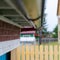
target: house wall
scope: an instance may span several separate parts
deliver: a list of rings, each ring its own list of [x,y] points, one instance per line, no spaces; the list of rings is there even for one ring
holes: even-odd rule
[[[4,54],[9,52],[10,51],[16,48],[20,45],[20,28],[17,27],[13,25],[7,23],[0,20],[0,56]]]
[[[20,30],[21,29],[17,27],[10,24],[6,23],[2,21],[0,21],[0,43],[2,41],[6,41],[10,40],[19,39]]]

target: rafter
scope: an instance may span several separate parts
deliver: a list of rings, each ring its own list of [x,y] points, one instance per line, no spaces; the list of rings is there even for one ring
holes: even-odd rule
[[[18,27],[20,28],[23,27],[18,24],[10,20],[9,19],[2,16],[0,16],[0,20],[4,21],[5,22],[9,23]]]

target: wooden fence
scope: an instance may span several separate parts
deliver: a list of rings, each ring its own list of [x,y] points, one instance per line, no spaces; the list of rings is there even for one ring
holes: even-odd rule
[[[35,45],[24,45],[26,46],[22,45],[20,48],[20,60],[60,60],[60,45],[44,45],[46,46],[40,45],[41,46]]]

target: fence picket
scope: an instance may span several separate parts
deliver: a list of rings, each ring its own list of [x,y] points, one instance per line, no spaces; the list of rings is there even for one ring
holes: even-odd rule
[[[48,45],[46,45],[45,48],[45,60],[48,60]]]
[[[40,60],[43,60],[43,45],[40,45]]]
[[[27,60],[31,59],[29,58],[30,56],[29,47],[30,46],[26,45],[26,60]]]
[[[53,60],[53,46],[51,44],[49,47],[49,60]]]
[[[58,60],[58,46],[56,44],[54,47],[54,60]]]
[[[31,54],[31,60],[34,60],[35,56],[34,58],[34,46],[32,44],[31,48],[30,52],[31,50],[30,56]]]
[[[25,60],[25,53],[24,44],[22,47],[22,60]]]
[[[39,60],[39,46],[37,44],[35,47],[35,60]]]

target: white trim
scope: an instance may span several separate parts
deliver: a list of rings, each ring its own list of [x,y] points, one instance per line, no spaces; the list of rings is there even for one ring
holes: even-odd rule
[[[21,34],[25,34],[29,33],[32,34],[30,33],[35,33],[35,31],[24,31],[22,32],[21,33]]]
[[[20,45],[20,39],[17,39],[15,40],[8,41],[0,42],[0,56],[16,48]]]

